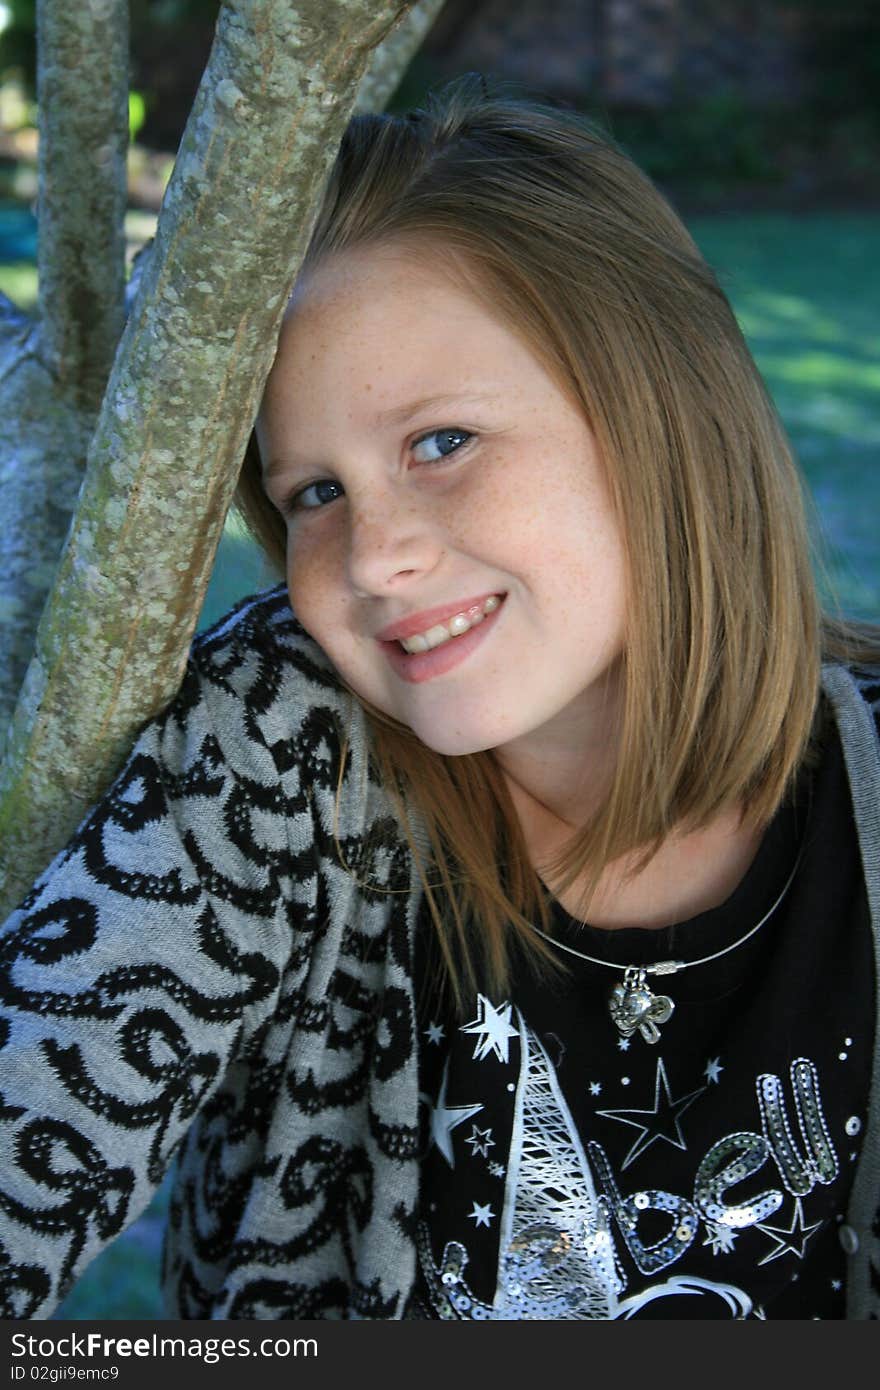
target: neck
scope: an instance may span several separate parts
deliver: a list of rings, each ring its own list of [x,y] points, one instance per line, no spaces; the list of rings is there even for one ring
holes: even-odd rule
[[[754,860],[764,829],[743,821],[740,806],[723,810],[697,831],[676,830],[665,839],[654,856],[641,870],[636,868],[639,856],[634,852],[606,865],[590,898],[586,900],[587,874],[580,875],[563,890],[552,866],[581,824],[597,809],[597,800],[584,795],[579,804],[590,808],[580,823],[569,815],[561,816],[505,772],[505,778],[535,869],[569,914],[608,930],[632,927],[659,928],[683,921],[721,905],[735,889]]]
[[[658,929],[696,916],[724,904],[742,880],[753,861],[763,836],[763,828],[743,822],[740,807],[723,811],[698,830],[673,832],[661,845],[655,856],[641,870],[633,872],[632,855],[606,866],[589,906],[589,919],[592,925],[609,929],[636,926]]]
[[[638,852],[605,865],[591,898],[587,899],[588,875],[582,874],[563,890],[552,866],[576,834],[599,811],[614,776],[617,741],[616,715],[619,696],[616,673],[584,702],[566,711],[551,726],[495,750],[495,757],[504,778],[527,845],[531,863],[567,912],[608,930],[634,926],[658,928],[694,917],[723,903],[737,887],[753,860],[765,829],[743,821],[741,806],[729,806],[696,830],[673,829],[646,866],[637,870]]]
[[[494,757],[502,773],[524,827],[539,840],[546,834],[570,834],[588,822],[600,807],[613,777],[618,735],[616,717],[618,701],[616,675],[591,694],[590,701],[568,708],[552,724],[494,750]]]

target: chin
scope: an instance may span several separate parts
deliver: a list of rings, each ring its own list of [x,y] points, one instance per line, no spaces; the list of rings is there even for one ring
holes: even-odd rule
[[[439,754],[450,757],[465,756],[495,749],[508,740],[509,734],[496,727],[488,729],[484,726],[451,728],[447,727],[426,727],[422,724],[410,725],[411,730],[422,743]]]
[[[420,733],[414,731],[421,742],[435,752],[444,756],[453,757],[461,757],[489,750],[497,746],[494,740],[458,738],[445,738],[440,736],[427,738]]]

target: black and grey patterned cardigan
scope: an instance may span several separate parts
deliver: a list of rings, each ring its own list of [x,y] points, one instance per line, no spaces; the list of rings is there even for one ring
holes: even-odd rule
[[[187,1318],[395,1318],[403,1315],[415,1272],[413,1232],[418,1189],[418,1103],[411,951],[420,895],[417,872],[382,789],[371,774],[362,715],[276,591],[246,603],[196,643],[181,693],[166,713],[147,727],[116,784],[4,928],[0,1072],[0,1280],[4,1318],[46,1317],[91,1257],[142,1211],[176,1153],[179,1160],[165,1259],[169,1315]],[[880,755],[871,710],[839,667],[825,673],[850,769],[875,933],[880,923]],[[850,1317],[877,1316],[880,1242],[871,1230],[880,1184],[877,1077],[848,1221]],[[349,742],[337,825],[335,816],[343,732]]]

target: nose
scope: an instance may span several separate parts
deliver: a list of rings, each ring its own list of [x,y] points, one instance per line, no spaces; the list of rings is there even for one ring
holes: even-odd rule
[[[444,552],[439,529],[424,503],[409,495],[402,497],[389,487],[378,494],[373,490],[368,500],[348,496],[348,549],[347,562],[350,582],[358,597],[370,597],[394,592],[433,570]]]

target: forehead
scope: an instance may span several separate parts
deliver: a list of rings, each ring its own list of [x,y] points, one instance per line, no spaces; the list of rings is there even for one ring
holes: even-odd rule
[[[288,417],[303,421],[365,401],[379,409],[391,409],[405,397],[466,390],[490,375],[502,387],[546,375],[530,346],[490,304],[488,294],[456,257],[422,243],[417,246],[396,243],[338,253],[309,268],[298,283],[286,311],[277,354],[264,399],[262,416],[283,406]]]
[[[460,331],[463,323],[486,330],[488,338],[511,332],[510,326],[491,307],[491,296],[458,257],[432,242],[417,243],[394,241],[337,253],[308,268],[297,283],[286,310],[279,347],[300,346],[307,337],[324,348],[338,343],[342,346],[356,345],[359,339],[374,332],[377,339],[370,346],[405,353],[416,351],[427,336],[446,338]]]
[[[338,297],[355,295],[362,286],[374,291],[399,284],[413,288],[445,290],[488,305],[492,300],[485,276],[474,262],[450,243],[429,234],[410,234],[391,237],[328,254],[303,267],[287,306],[285,322],[300,313],[332,306]]]

